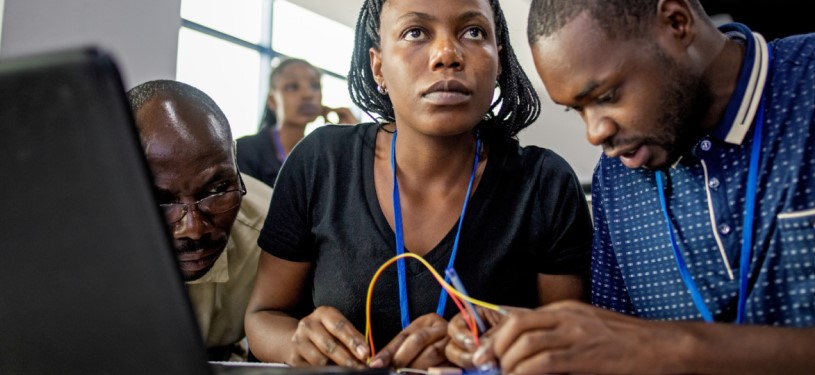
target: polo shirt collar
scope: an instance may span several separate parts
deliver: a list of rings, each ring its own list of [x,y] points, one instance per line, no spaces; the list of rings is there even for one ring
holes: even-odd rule
[[[768,56],[768,47],[766,42],[760,34],[752,32],[748,27],[739,23],[730,23],[720,27],[719,30],[726,34],[730,39],[739,39],[745,43],[745,56],[740,70],[737,84],[729,101],[722,119],[713,130],[711,136],[731,144],[741,144],[750,129],[756,114],[767,79],[769,67]]]

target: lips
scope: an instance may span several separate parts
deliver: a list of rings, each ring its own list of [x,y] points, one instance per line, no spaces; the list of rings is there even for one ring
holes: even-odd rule
[[[469,100],[472,95],[472,91],[465,85],[459,81],[455,80],[443,80],[435,83],[425,90],[422,94],[422,98],[428,101],[432,104],[439,105],[456,105],[461,104]]]
[[[322,108],[319,106],[313,103],[303,103],[298,106],[298,112],[303,115],[310,116],[315,116],[320,114]]]
[[[223,250],[223,248],[217,248],[213,249],[199,249],[194,251],[176,252],[177,259],[182,270],[187,271],[196,271],[204,269],[212,265],[218,258]]]
[[[640,145],[635,148],[624,152],[618,153],[620,160],[626,167],[631,168],[639,168],[645,165],[651,157],[651,153],[649,149],[644,145]]]

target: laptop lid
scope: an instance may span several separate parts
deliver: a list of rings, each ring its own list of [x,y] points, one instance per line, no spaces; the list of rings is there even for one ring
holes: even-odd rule
[[[151,178],[137,136],[117,68],[111,58],[99,50],[87,49],[45,54],[0,62],[0,170],[4,176],[0,186],[0,286],[0,374],[41,373],[71,373],[206,374],[212,371],[206,360],[205,351],[172,251],[168,233],[154,199]]]

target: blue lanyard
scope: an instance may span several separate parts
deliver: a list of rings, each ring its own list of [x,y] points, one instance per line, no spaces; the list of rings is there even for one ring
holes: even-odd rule
[[[391,165],[393,173],[393,200],[396,252],[398,256],[404,253],[404,237],[403,232],[401,203],[399,193],[398,182],[396,176],[395,145],[397,133],[395,130],[392,137],[391,152]],[[458,247],[461,229],[479,161],[479,153],[481,141],[478,131],[476,131],[476,142],[474,162],[465,197],[450,258],[447,268],[449,269],[453,267]],[[405,268],[405,259],[398,259],[397,263],[402,329],[407,328],[410,323]],[[437,309],[437,314],[443,317],[447,299],[447,292],[442,288]],[[445,281],[449,283],[449,276],[445,276]]]
[[[279,136],[279,132],[277,128],[273,128],[272,131],[272,137],[275,144],[276,152],[278,160],[282,163],[287,157],[286,153]]]
[[[740,280],[737,304],[737,315],[735,323],[740,324],[744,322],[744,314],[748,292],[749,267],[751,262],[753,239],[753,219],[755,210],[756,198],[758,164],[761,147],[762,131],[764,119],[764,97],[762,97],[756,117],[751,156],[748,172],[745,201],[746,205],[743,223],[742,242],[739,275]],[[663,175],[662,171],[656,171],[656,179],[660,202],[665,219],[678,269],[685,284],[690,293],[696,307],[706,322],[710,323],[714,320],[691,276],[686,263],[680,251],[673,232],[666,201],[663,184]]]

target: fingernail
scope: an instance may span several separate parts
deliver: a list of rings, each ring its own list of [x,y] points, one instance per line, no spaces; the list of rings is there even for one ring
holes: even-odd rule
[[[382,359],[378,358],[371,362],[369,366],[373,368],[378,368],[382,367],[384,363],[383,363]]]
[[[478,349],[475,352],[472,358],[474,364],[476,365],[480,365],[484,364],[485,361],[486,363],[486,348],[487,347],[483,346]]]
[[[365,347],[361,345],[357,345],[355,350],[358,355],[358,356],[363,358],[367,356],[367,351]]]
[[[462,343],[465,347],[466,348],[471,350],[474,349],[474,342],[472,338],[468,335],[462,334],[458,334],[457,336],[457,340]]]

